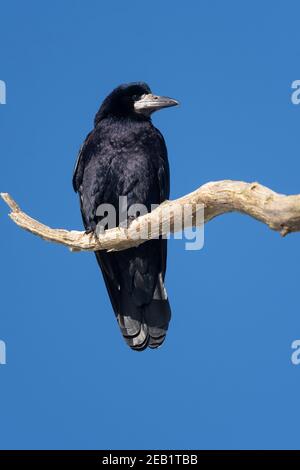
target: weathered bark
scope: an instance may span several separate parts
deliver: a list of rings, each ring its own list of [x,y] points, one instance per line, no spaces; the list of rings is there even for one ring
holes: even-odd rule
[[[225,180],[205,184],[195,191],[174,201],[166,201],[150,213],[142,216],[132,222],[128,229],[122,228],[116,228],[108,230],[98,237],[96,235],[74,230],[54,229],[40,223],[23,212],[9,194],[1,193],[2,199],[7,203],[11,210],[10,217],[18,226],[46,240],[62,244],[74,251],[120,250],[139,245],[148,239],[173,232],[177,222],[181,223],[182,215],[182,208],[186,205],[192,205],[193,214],[195,214],[200,204],[204,205],[204,222],[207,222],[217,216],[229,212],[237,212],[246,214],[264,223],[284,236],[291,232],[300,231],[300,195],[284,195],[276,193],[268,188],[257,183],[248,183],[236,181]],[[144,233],[146,229],[147,236],[142,239],[135,239],[138,231]],[[173,213],[171,219],[171,227],[168,218],[169,212]]]

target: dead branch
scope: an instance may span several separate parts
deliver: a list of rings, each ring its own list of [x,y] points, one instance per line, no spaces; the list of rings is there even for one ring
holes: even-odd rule
[[[20,227],[46,240],[64,245],[74,251],[121,250],[136,246],[150,239],[176,231],[176,225],[182,221],[182,209],[188,205],[192,205],[192,212],[194,216],[200,205],[204,205],[204,223],[219,215],[230,212],[237,212],[249,215],[267,225],[273,230],[278,231],[283,237],[289,233],[300,231],[300,195],[285,195],[279,194],[258,183],[248,183],[228,180],[206,183],[195,191],[174,201],[166,201],[150,213],[142,216],[133,221],[127,229],[118,227],[106,231],[98,237],[94,234],[87,234],[81,231],[58,229],[51,228],[30,217],[22,211],[8,193],[0,193],[1,197],[11,209],[9,216]],[[137,238],[138,233],[147,233],[147,237]],[[195,225],[195,218],[191,225]],[[169,217],[171,213],[171,224]]]

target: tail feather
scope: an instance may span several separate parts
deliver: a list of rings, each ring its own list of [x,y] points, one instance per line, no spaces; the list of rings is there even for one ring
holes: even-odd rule
[[[134,319],[129,316],[124,316],[118,313],[117,318],[120,328],[123,336],[126,342],[132,349],[137,350],[144,350],[148,346],[149,338],[147,326],[140,320]]]
[[[116,316],[123,336],[128,345],[135,350],[143,350],[148,346],[153,349],[161,346],[165,339],[171,317],[171,312],[169,303],[161,276],[160,276],[155,290],[151,302],[142,306],[137,306],[134,302],[130,294],[124,290],[121,296],[120,313]]]
[[[161,346],[164,341],[166,336],[171,315],[169,303],[166,300],[162,301],[153,300],[149,305],[145,306],[142,310],[140,320],[134,319],[128,315],[117,314],[117,320],[122,334],[126,342],[132,349],[142,351],[148,346],[153,349]]]
[[[157,300],[153,299],[151,303],[144,307],[143,318],[148,327],[149,335],[149,347],[154,348],[161,346],[165,339],[168,328],[169,323],[171,316],[170,306],[168,300]]]
[[[116,267],[118,264],[113,262],[112,254],[100,252],[96,252],[97,260],[101,268],[105,282],[114,311],[122,334],[127,344],[133,349],[138,351],[142,351],[148,347],[153,349],[161,346],[165,339],[171,316],[171,311],[166,291],[164,285],[162,272],[160,273],[153,294],[152,300],[146,303],[137,297],[136,292],[131,290],[131,286],[126,284]]]

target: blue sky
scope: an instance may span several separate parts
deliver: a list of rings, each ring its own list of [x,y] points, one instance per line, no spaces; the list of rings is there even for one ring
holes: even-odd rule
[[[205,226],[205,247],[199,252],[184,250],[184,241],[170,241],[167,284],[174,317],[163,349],[138,354],[127,348],[119,333],[93,254],[71,254],[67,249],[43,241],[17,228],[7,217],[7,207],[1,201],[1,268],[0,339],[7,343],[7,365],[0,365],[0,448],[7,449],[134,449],[299,448],[299,406],[300,366],[291,364],[291,342],[300,338],[299,287],[300,266],[299,235],[293,234],[284,239],[251,218],[236,214],[221,216]],[[283,193],[299,193],[299,137],[300,107],[291,103],[291,83],[300,78],[300,2],[170,1],[161,2],[69,0],[48,2],[1,0],[0,50],[1,56],[0,79],[7,83],[7,104],[0,106],[1,140],[0,191],[8,191],[29,214],[54,227],[82,229],[77,197],[71,188],[71,175],[78,148],[90,128],[100,102],[113,87],[123,82],[145,80],[155,92],[179,99],[182,107],[159,112],[153,119],[164,135],[169,149],[172,198],[178,197],[209,181],[223,179],[257,181]]]

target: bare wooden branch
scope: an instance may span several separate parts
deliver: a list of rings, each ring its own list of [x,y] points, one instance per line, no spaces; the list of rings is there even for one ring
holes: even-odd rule
[[[175,230],[176,223],[182,218],[182,209],[187,205],[192,205],[192,211],[194,216],[200,203],[204,205],[204,221],[207,222],[217,216],[229,212],[237,212],[246,214],[264,223],[284,236],[291,232],[300,231],[300,195],[284,195],[276,193],[268,188],[257,183],[248,183],[228,180],[206,183],[195,191],[174,201],[166,201],[150,213],[142,216],[132,222],[128,229],[118,227],[106,231],[98,237],[94,234],[87,234],[81,231],[58,229],[53,229],[28,216],[19,207],[8,193],[0,193],[2,198],[11,209],[10,218],[20,227],[46,240],[67,246],[73,251],[121,250],[136,246],[151,238],[155,238],[159,235],[165,235]],[[147,236],[137,239],[136,233],[145,233],[146,230]],[[171,212],[171,226],[168,216]]]

